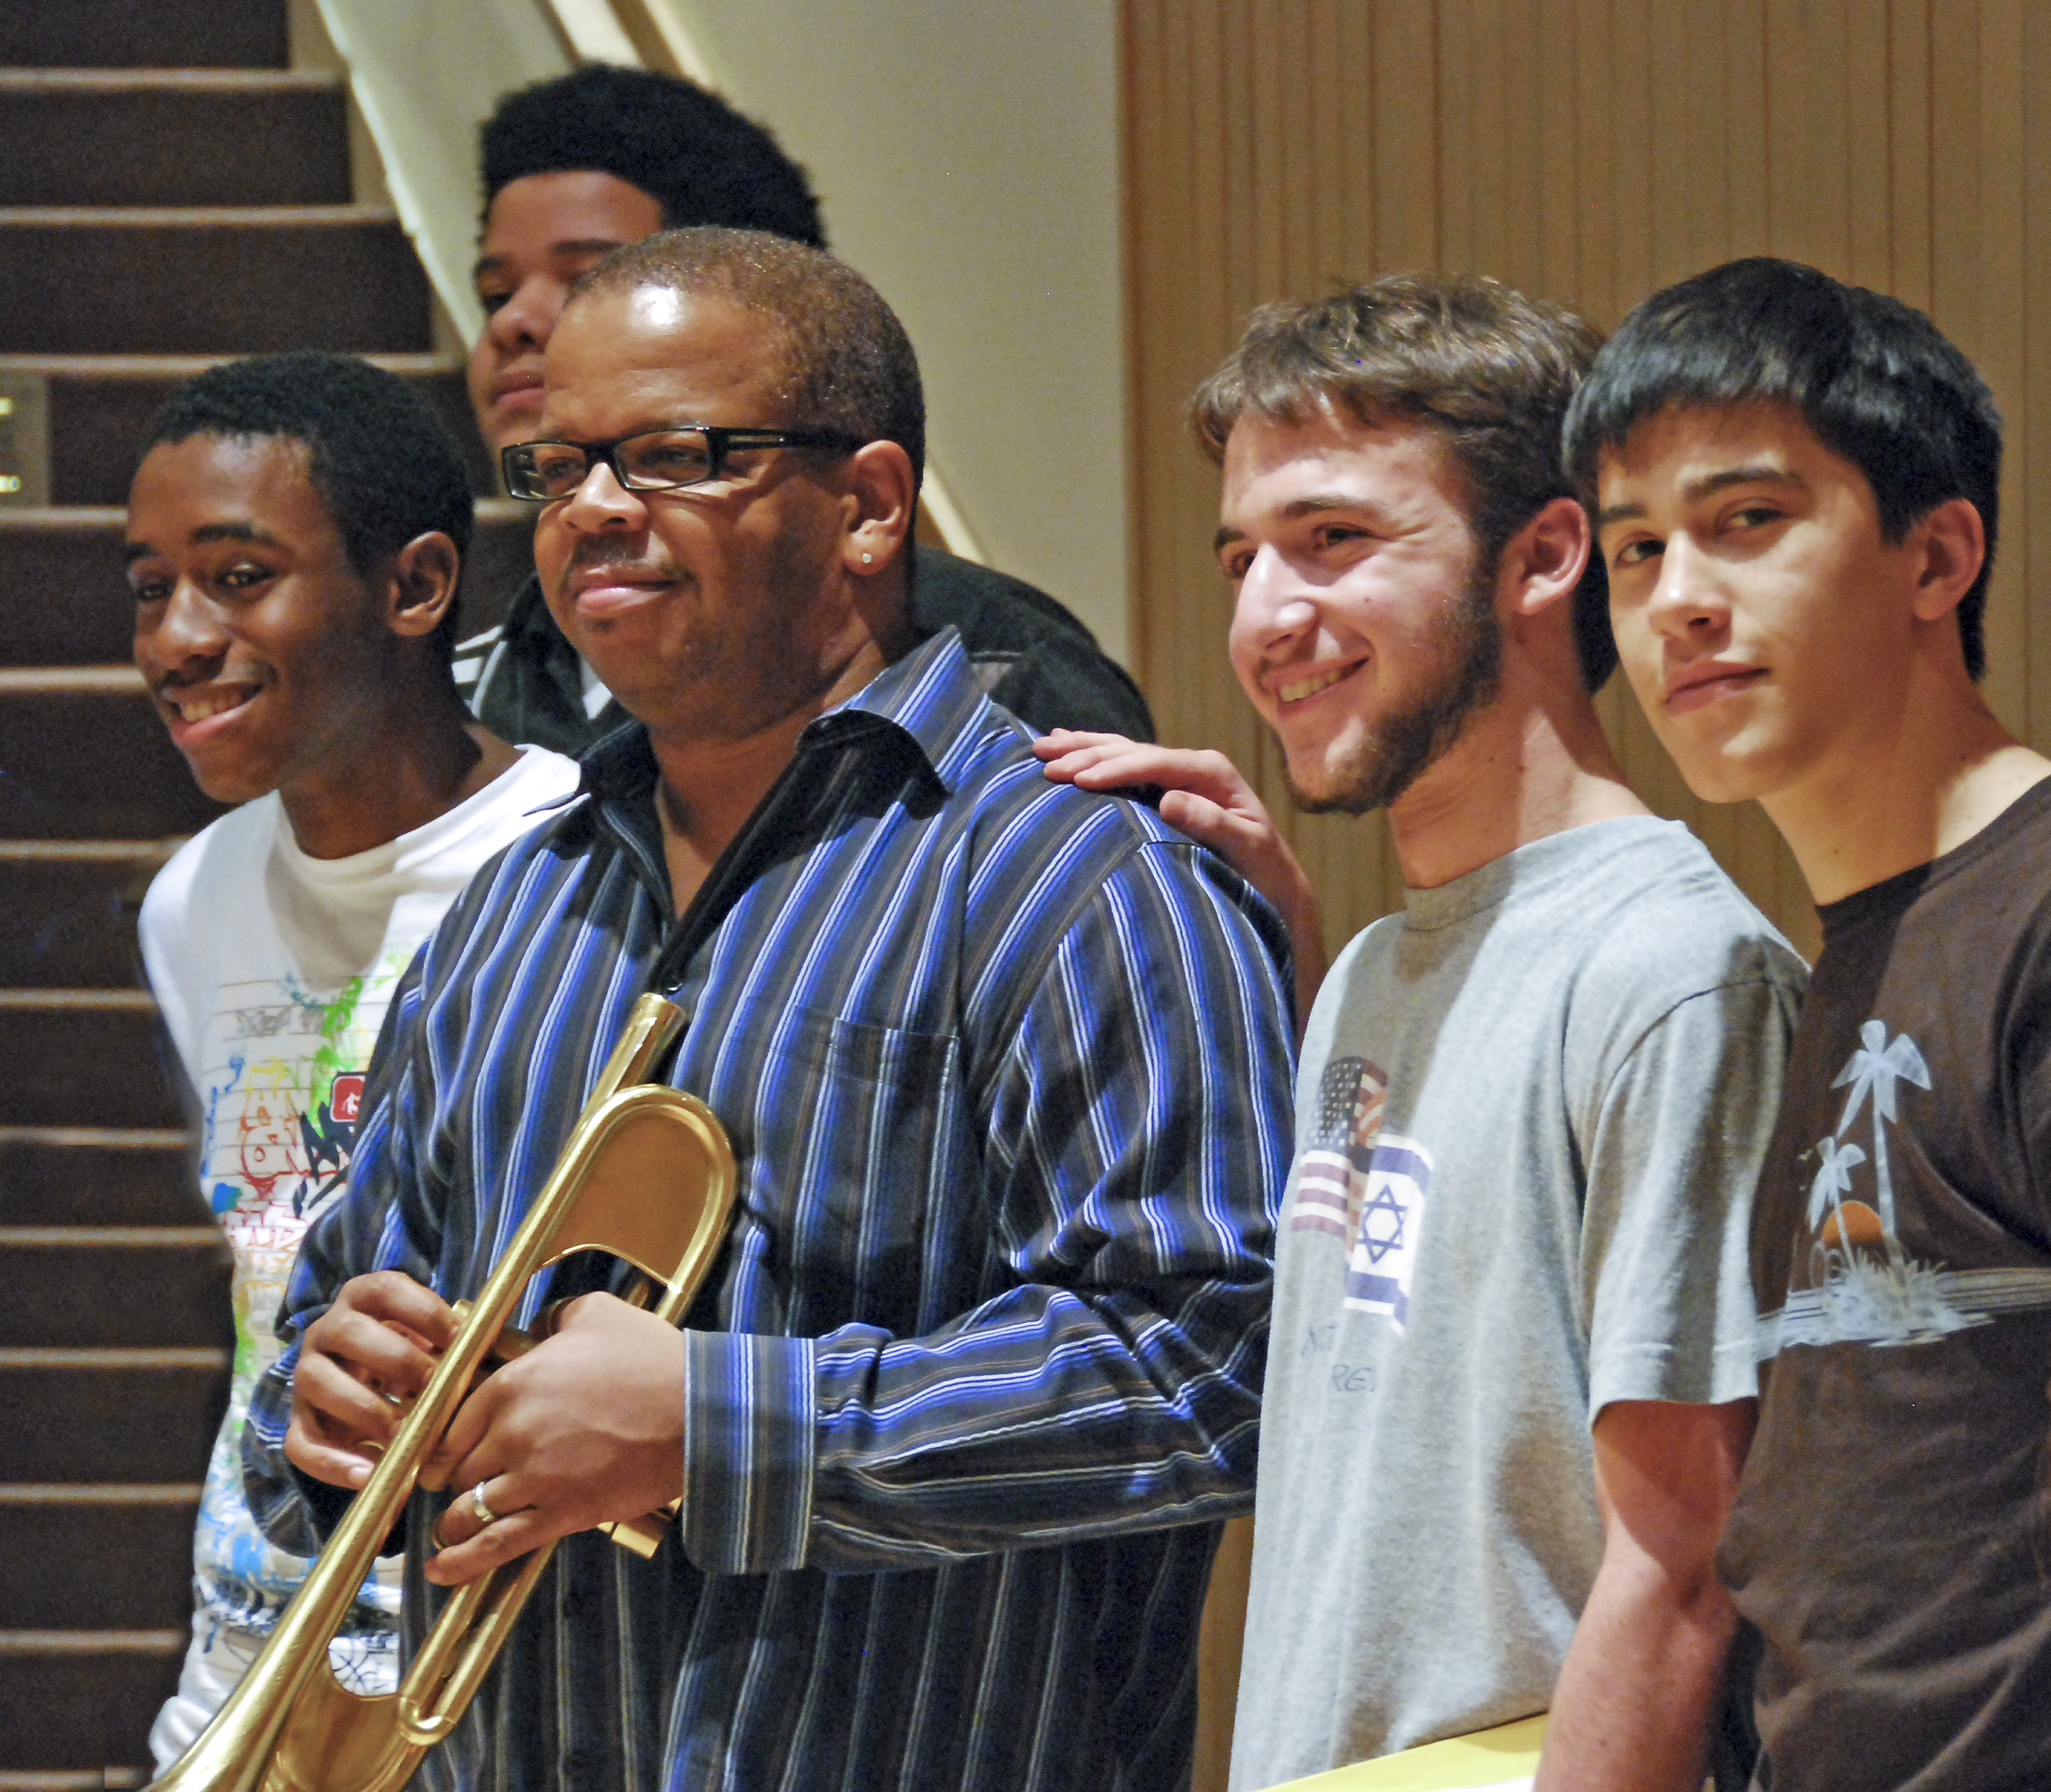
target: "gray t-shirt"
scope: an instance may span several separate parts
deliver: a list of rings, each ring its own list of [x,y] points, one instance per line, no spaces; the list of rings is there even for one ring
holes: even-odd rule
[[[1260,1465],[1252,1593],[1231,1782],[1240,1792],[1543,1711],[1601,1557],[1589,1424],[1614,1400],[1728,1402],[1756,1392],[1747,1217],[1757,1169],[1769,1138],[1804,971],[1799,958],[1679,824],[1630,818],[1546,837],[1442,887],[1408,892],[1407,912],[1370,926],[1342,954],[1314,1006],[1299,1075],[1296,1158],[1285,1197]]]

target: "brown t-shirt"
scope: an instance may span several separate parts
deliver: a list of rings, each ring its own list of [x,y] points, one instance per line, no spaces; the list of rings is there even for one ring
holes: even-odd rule
[[[1760,1422],[1720,1558],[1739,1609],[1764,1635],[1757,1709],[1764,1751],[1755,1784],[1772,1792],[1990,1792],[2051,1787],[2051,1530],[2045,1501],[2051,1365],[2051,782],[2041,783],[1955,852],[1822,909],[1824,943],[1795,1034],[1783,1107],[1753,1212],[1752,1258],[1764,1375]]]

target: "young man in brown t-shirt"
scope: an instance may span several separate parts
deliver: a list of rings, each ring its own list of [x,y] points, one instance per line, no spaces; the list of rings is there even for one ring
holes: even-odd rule
[[[1719,1560],[1737,1605],[1764,1636],[1756,1704],[1764,1750],[1754,1785],[1776,1792],[2035,1789],[2051,1783],[2051,1731],[2040,1704],[2051,1669],[2051,1560],[2044,1490],[2051,1404],[2051,763],[2012,738],[1982,697],[1982,612],[1996,530],[2001,423],[1983,381],[1920,313],[1792,264],[1757,259],[1718,268],[1647,299],[1602,351],[1569,417],[1566,453],[1596,516],[1622,663],[1654,728],[1701,796],[1760,801],[1790,844],[1821,910],[1824,933],[1754,1214],[1753,1265],[1764,1377],[1760,1423]]]

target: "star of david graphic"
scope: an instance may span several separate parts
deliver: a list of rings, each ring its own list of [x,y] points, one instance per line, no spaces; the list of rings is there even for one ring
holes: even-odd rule
[[[1360,1241],[1368,1252],[1370,1262],[1378,1265],[1389,1252],[1403,1249],[1408,1208],[1396,1197],[1393,1184],[1385,1178],[1363,1205],[1360,1219]]]

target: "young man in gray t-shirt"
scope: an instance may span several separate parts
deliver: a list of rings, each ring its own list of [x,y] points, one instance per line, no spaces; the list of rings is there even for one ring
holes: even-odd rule
[[[1622,782],[1590,697],[1615,662],[1584,516],[1559,470],[1559,422],[1596,343],[1579,321],[1483,279],[1394,278],[1314,304],[1268,306],[1197,397],[1199,433],[1225,471],[1218,556],[1237,594],[1231,650],[1242,685],[1279,739],[1299,805],[1357,814],[1386,807],[1408,896],[1344,951],[1311,1009],[1299,1082],[1297,1154],[1281,1217],[1249,1618],[1233,1756],[1236,1792],[1550,1710],[1539,1787],[1697,1792],[1734,1621],[1712,1563],[1753,1417],[1752,1317],[1745,1251],[1750,1193],[1771,1127],[1803,967],[1682,828],[1654,818]],[[1305,881],[1244,782],[1221,759],[1070,735],[1044,744],[1051,774],[1088,784],[1163,783],[1163,815],[1223,851],[1279,901],[1312,968],[1320,948]]]

